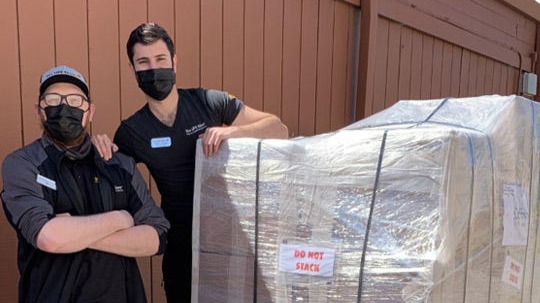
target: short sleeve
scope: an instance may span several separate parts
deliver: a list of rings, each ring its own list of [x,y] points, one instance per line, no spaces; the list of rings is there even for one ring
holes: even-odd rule
[[[137,163],[141,162],[133,151],[132,143],[133,139],[130,133],[129,128],[123,120],[122,122],[116,131],[113,141],[119,147],[119,151],[133,158]]]
[[[214,114],[219,118],[221,123],[226,125],[230,125],[233,123],[243,106],[243,102],[239,99],[232,95],[226,92],[215,90],[210,89],[206,91],[206,99],[208,103]]]

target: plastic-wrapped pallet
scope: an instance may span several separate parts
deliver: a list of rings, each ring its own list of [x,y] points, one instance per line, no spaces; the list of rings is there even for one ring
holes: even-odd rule
[[[226,142],[217,155],[206,159],[198,146],[195,180],[192,302],[435,302],[439,303],[468,302],[540,302],[540,242],[537,238],[539,193],[539,105],[522,97],[510,96],[484,96],[472,98],[416,101],[401,101],[392,107],[333,133],[289,140],[232,139]]]

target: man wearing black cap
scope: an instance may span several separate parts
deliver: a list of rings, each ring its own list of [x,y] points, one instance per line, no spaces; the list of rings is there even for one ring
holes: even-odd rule
[[[158,254],[164,252],[165,238],[169,225],[160,208],[155,205],[132,159],[120,153],[116,153],[111,160],[105,163],[94,149],[86,131],[93,117],[95,108],[89,99],[89,89],[84,77],[74,69],[66,66],[58,66],[44,73],[41,78],[37,111],[44,130],[41,138],[7,156],[4,161],[2,169],[4,187],[1,195],[7,218],[16,231],[19,240],[18,265],[20,273],[19,290],[19,302],[146,302],[142,280],[134,257]]]

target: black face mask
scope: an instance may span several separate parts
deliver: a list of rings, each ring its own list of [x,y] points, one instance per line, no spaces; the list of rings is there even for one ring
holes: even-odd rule
[[[49,106],[44,109],[47,120],[43,122],[45,129],[52,138],[63,143],[69,144],[79,138],[83,132],[82,119],[85,112],[79,108],[74,108],[65,104],[61,104],[58,106]]]
[[[156,100],[161,101],[167,97],[171,91],[175,83],[175,74],[173,68],[160,68],[158,69],[151,69],[147,70],[137,71],[136,74],[138,85],[143,91],[147,95]]]

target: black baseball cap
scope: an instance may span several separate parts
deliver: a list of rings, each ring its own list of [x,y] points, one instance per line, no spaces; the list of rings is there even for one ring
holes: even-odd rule
[[[62,65],[50,69],[43,74],[40,79],[40,83],[39,92],[41,96],[49,86],[55,83],[61,82],[65,82],[73,84],[79,87],[85,94],[87,97],[89,94],[89,89],[86,81],[82,74],[73,68],[68,66]]]

